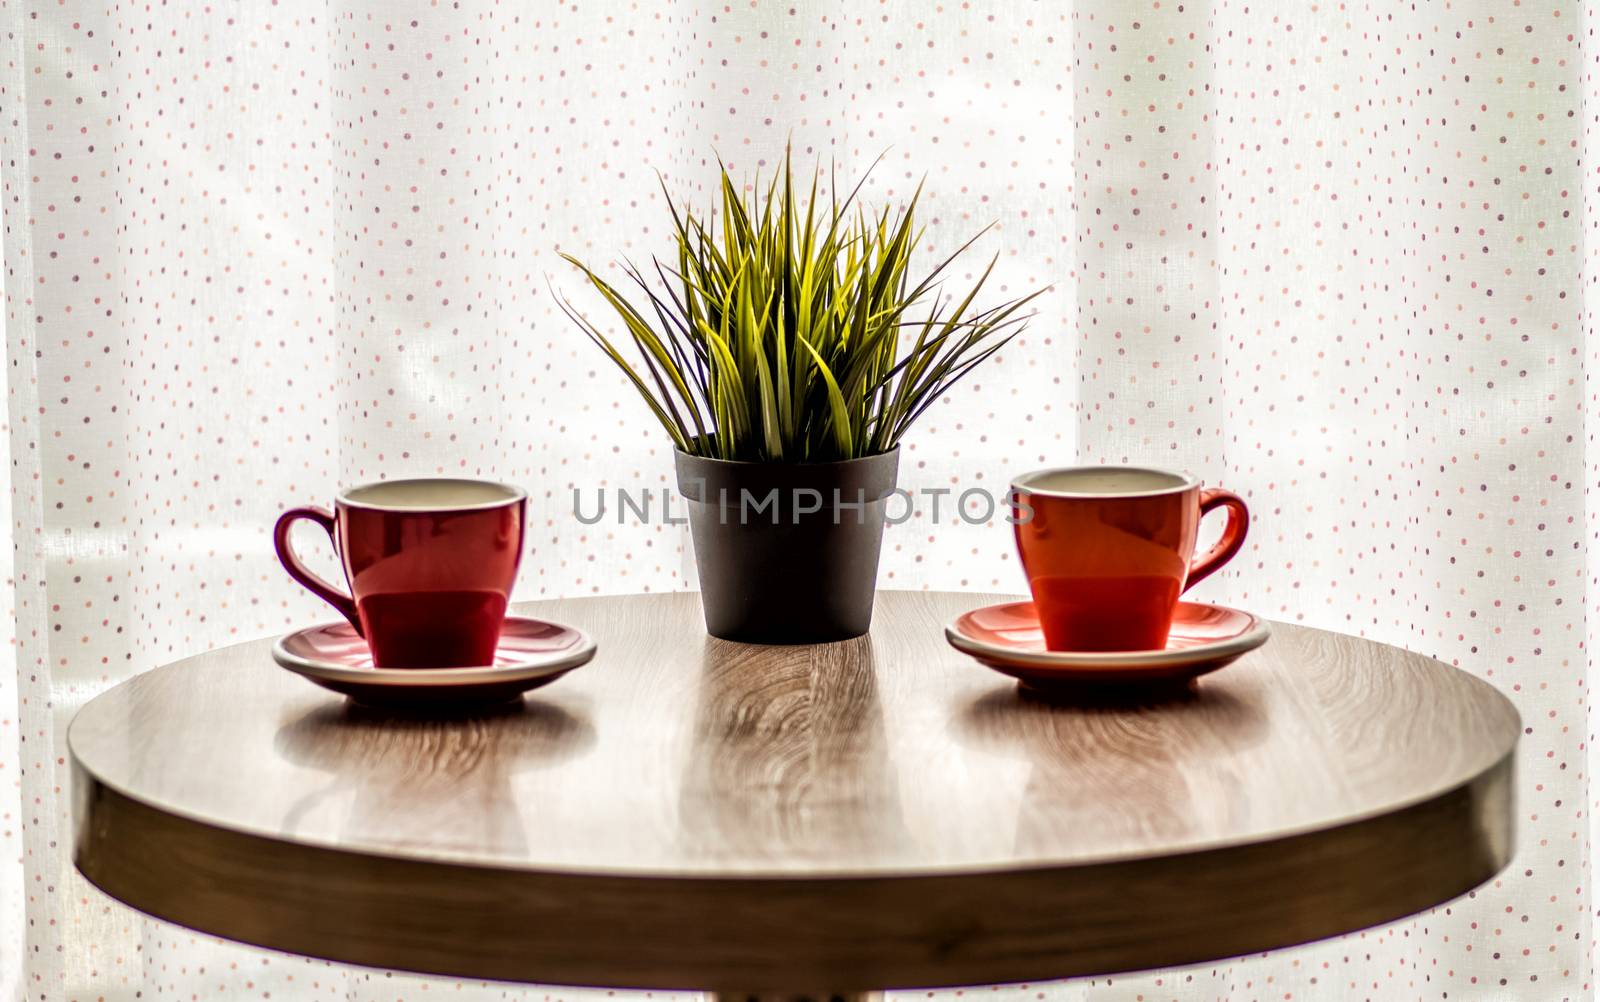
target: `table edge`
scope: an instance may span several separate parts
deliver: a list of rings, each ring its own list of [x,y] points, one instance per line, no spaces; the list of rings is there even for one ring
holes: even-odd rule
[[[73,864],[101,891],[156,918],[252,945],[341,962],[437,975],[612,988],[778,990],[797,984],[825,984],[832,989],[926,988],[1098,975],[1208,961],[1292,946],[1392,921],[1453,899],[1490,880],[1511,861],[1514,841],[1514,747],[1481,774],[1443,794],[1399,811],[1283,838],[1103,864],[1073,864],[985,872],[759,878],[764,904],[760,921],[737,905],[751,877],[674,875],[649,878],[530,870],[401,858],[276,840],[166,813],[97,781],[74,760]],[[760,948],[765,937],[793,929],[807,922],[825,943],[806,945],[790,935],[786,952]],[[1254,917],[1214,920],[1241,888],[1255,889]],[[1155,915],[1137,906],[1141,887],[1172,902]],[[1350,891],[1384,881],[1391,891],[1377,904]],[[1006,929],[1015,922],[1033,932],[1025,948]],[[497,901],[496,922],[482,924],[484,896]],[[462,923],[482,925],[464,937]]]

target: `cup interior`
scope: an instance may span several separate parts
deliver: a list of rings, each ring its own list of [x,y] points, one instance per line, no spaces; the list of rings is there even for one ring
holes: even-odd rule
[[[1033,494],[1066,497],[1121,497],[1150,496],[1183,491],[1198,485],[1197,479],[1184,474],[1152,468],[1113,466],[1086,466],[1041,470],[1022,475],[1013,481],[1013,488]]]
[[[345,506],[390,511],[454,511],[498,507],[518,500],[526,496],[520,488],[490,481],[446,478],[423,478],[376,482],[348,489],[340,493],[339,500]]]

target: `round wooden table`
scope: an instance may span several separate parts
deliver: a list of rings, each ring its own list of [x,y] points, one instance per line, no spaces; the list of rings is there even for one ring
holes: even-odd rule
[[[78,869],[107,893],[156,917],[246,943],[358,964],[484,979],[795,995],[1049,979],[1184,964],[1297,944],[1399,918],[1452,899],[1493,876],[1512,855],[1515,710],[1492,686],[1426,657],[1336,634],[1278,624],[1268,645],[1179,695],[1045,703],[945,645],[941,625],[986,596],[891,591],[880,595],[870,638],[816,647],[753,647],[707,638],[694,593],[523,604],[521,612],[581,625],[601,644],[594,662],[508,709],[452,720],[401,719],[358,708],[273,665],[267,640],[216,651],[147,672],[89,702],[71,726]]]

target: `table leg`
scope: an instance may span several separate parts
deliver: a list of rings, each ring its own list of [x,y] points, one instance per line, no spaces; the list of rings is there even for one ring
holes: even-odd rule
[[[883,992],[877,991],[715,991],[706,993],[706,1002],[883,1002]]]

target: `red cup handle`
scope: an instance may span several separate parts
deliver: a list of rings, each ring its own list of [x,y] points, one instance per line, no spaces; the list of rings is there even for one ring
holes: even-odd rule
[[[364,635],[353,599],[304,566],[295,553],[290,543],[290,532],[294,522],[303,519],[315,522],[327,532],[331,542],[335,540],[335,518],[331,513],[320,507],[311,506],[291,509],[283,513],[276,522],[274,533],[275,548],[281,563],[291,578],[331,605],[350,622],[358,635]]]
[[[1227,523],[1220,538],[1210,550],[1193,561],[1184,587],[1185,591],[1219,569],[1237,554],[1242,547],[1248,529],[1249,517],[1247,508],[1243,500],[1232,492],[1218,488],[1208,488],[1201,491],[1200,506],[1201,517],[1217,508],[1226,507],[1229,513]]]

